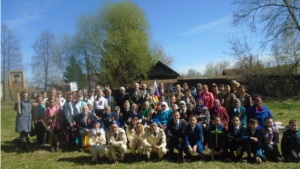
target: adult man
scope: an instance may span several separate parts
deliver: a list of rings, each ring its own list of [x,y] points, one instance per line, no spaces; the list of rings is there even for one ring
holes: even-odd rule
[[[125,92],[125,88],[124,87],[120,87],[120,93],[117,95],[116,100],[116,105],[120,107],[122,113],[125,111],[124,104],[125,101],[128,100],[129,100],[129,94]]]
[[[145,133],[143,140],[145,150],[147,154],[147,159],[150,160],[151,156],[150,157],[151,152],[155,152],[158,154],[159,160],[162,160],[163,156],[165,155],[167,151],[166,148],[166,138],[164,130],[158,127],[156,122],[154,122],[152,121],[150,125],[150,129],[148,129]]]
[[[14,76],[14,80],[12,82],[13,85],[21,85],[22,83],[20,78],[20,74],[14,74],[13,78]]]
[[[107,104],[112,108],[110,109],[114,110],[115,102],[114,96],[112,96],[112,92],[111,89],[107,89],[109,90],[106,90],[106,96]]]
[[[129,100],[131,104],[137,104],[139,107],[140,109],[142,104],[143,98],[143,91],[139,90],[139,84],[137,83],[136,82],[134,86],[135,86],[133,93],[129,96]]]
[[[162,82],[160,83],[159,84],[158,90],[160,97],[163,96],[164,96],[164,85]]]
[[[79,146],[79,152],[82,152],[84,147],[84,137],[89,131],[93,126],[92,122],[94,119],[94,115],[89,113],[89,109],[87,105],[86,105],[82,107],[82,113],[75,115],[74,120],[76,123],[77,132],[78,136]]]
[[[173,161],[174,159],[174,149],[175,147],[178,151],[179,155],[179,159],[178,159],[180,163],[183,162],[183,156],[184,138],[184,131],[187,124],[184,119],[180,119],[180,115],[179,111],[175,111],[172,116],[174,118],[168,122],[167,125],[167,147],[170,153],[169,161]]]
[[[144,99],[146,94],[147,94],[147,85],[146,84],[142,84],[143,100]]]
[[[72,94],[68,94],[67,96],[67,100],[63,107],[62,122],[63,127],[66,131],[66,136],[67,140],[66,141],[67,145],[66,145],[65,149],[66,151],[67,147],[72,148],[75,143],[75,136],[72,135],[72,129],[76,123],[73,120],[74,111],[72,103],[73,99],[73,95]]]
[[[118,160],[123,161],[124,159],[124,155],[126,151],[127,147],[127,139],[126,134],[124,129],[120,128],[116,122],[117,121],[112,121],[114,122],[111,122],[110,130],[108,133],[108,146],[109,152],[105,155],[111,160],[113,160],[114,164],[118,164]],[[116,152],[119,152],[119,159],[116,155]]]
[[[111,107],[107,105],[108,106],[105,106],[104,112],[101,118],[103,122],[104,126],[102,127],[107,130],[108,128],[109,130],[109,124],[113,121],[119,122],[118,121],[118,114],[114,112],[111,112]]]

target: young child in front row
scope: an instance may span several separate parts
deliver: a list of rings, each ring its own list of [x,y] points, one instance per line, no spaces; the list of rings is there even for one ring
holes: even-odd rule
[[[300,162],[300,131],[298,128],[298,122],[295,120],[291,120],[289,123],[289,129],[283,132],[283,136],[281,142],[281,151],[285,161],[288,161],[289,157],[293,162]]]
[[[221,119],[219,116],[215,116],[214,120],[214,124],[211,125],[208,132],[209,133],[208,140],[208,146],[211,150],[212,151],[212,155],[214,158],[215,159],[220,159],[226,162],[230,161],[229,160],[227,146],[227,141],[226,129],[222,123],[221,125]]]
[[[242,144],[239,139],[239,138],[241,134],[245,129],[246,128],[242,125],[241,124],[240,118],[237,116],[233,116],[232,120],[231,118],[232,125],[229,125],[229,128],[227,136],[228,138],[228,145],[230,152],[230,156],[231,160],[233,160],[237,161],[241,160],[241,158],[243,154],[243,148]],[[234,155],[234,151],[236,151],[236,156]]]
[[[266,160],[265,156],[263,155],[262,146],[262,135],[259,129],[258,128],[258,123],[257,119],[251,118],[249,120],[247,129],[241,134],[239,139],[243,142],[244,145],[248,155],[248,161],[252,160],[251,159],[251,153],[253,153],[255,158],[255,161],[259,164]]]
[[[265,157],[266,155],[266,159],[271,161],[278,162],[282,161],[278,148],[279,138],[279,132],[278,128],[274,126],[274,120],[271,116],[267,116],[265,119],[265,125],[261,130],[263,137],[262,136],[262,141],[264,152]]]

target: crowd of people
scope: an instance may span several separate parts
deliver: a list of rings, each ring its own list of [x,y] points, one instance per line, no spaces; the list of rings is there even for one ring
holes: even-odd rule
[[[36,96],[36,101],[32,103],[28,97],[28,90],[23,90],[20,95],[21,99],[16,102],[15,108],[17,112],[16,123],[16,132],[20,133],[23,149],[28,150],[29,136],[33,122],[35,131],[37,144],[42,147],[49,143],[51,152],[66,151],[70,151],[77,147],[81,152],[88,148],[92,155],[91,162],[97,162],[101,157],[105,156],[115,164],[124,160],[125,151],[129,148],[133,158],[137,159],[145,153],[149,161],[152,153],[157,153],[159,161],[167,154],[168,161],[189,162],[193,157],[203,161],[203,150],[210,148],[212,160],[247,162],[261,163],[267,161],[279,162],[284,160],[299,162],[300,156],[300,133],[297,120],[291,120],[283,133],[281,144],[281,155],[278,148],[280,134],[270,110],[264,105],[261,97],[257,95],[252,96],[246,92],[246,87],[235,82],[230,85],[219,84],[221,85],[212,84],[212,92],[209,91],[209,85],[197,83],[197,87],[189,87],[187,83],[183,83],[183,87],[176,85],[173,95],[165,96],[164,84],[160,83],[157,89],[142,83],[141,91],[138,83],[134,83],[134,91],[130,94],[126,92],[124,87],[120,87],[119,93],[114,97],[110,89],[105,90],[105,95],[100,86],[83,95],[81,90],[70,93],[64,98],[61,91],[54,89],[47,92],[42,92]],[[245,151],[248,158],[242,158]],[[21,109],[18,113],[18,104],[20,104]],[[177,156],[174,152],[175,148],[178,152]]]

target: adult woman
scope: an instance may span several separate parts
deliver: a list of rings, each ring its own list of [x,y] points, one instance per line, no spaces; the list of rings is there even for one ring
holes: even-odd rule
[[[192,85],[191,90],[192,95],[195,99],[195,101],[198,97],[197,89],[193,86]]]
[[[239,98],[241,102],[241,105],[245,107],[246,110],[251,106],[253,105],[251,96],[247,93],[246,92],[246,87],[244,85],[240,85],[242,86],[239,86],[239,95],[238,93],[237,98]]]
[[[235,116],[239,117],[241,124],[245,127],[247,127],[247,117],[245,108],[241,105],[241,101],[237,98],[235,99],[234,99],[233,103],[233,107],[229,110],[228,114],[230,119],[231,119]]]
[[[253,118],[257,119],[258,123],[258,127],[256,128],[260,129],[265,126],[265,119],[268,115],[269,116],[273,118],[272,114],[269,110],[268,107],[264,106],[262,100],[260,96],[256,96],[254,100],[254,105],[250,107],[249,108],[247,111],[247,119],[249,119]],[[275,123],[274,121],[274,126],[276,126]]]
[[[223,106],[225,107],[227,112],[229,112],[230,108],[232,107],[233,101],[236,97],[233,93],[230,92],[230,90],[231,90],[229,85],[226,85],[225,88],[224,102]]]
[[[188,83],[184,82],[183,85],[183,89],[185,92],[185,90],[189,89]]]
[[[36,135],[37,144],[41,146],[44,146],[45,142],[45,127],[42,121],[44,119],[45,105],[43,102],[43,96],[42,94],[38,94],[36,97],[36,103],[33,104],[32,111],[32,120],[35,121],[35,125]]]
[[[229,117],[227,113],[226,108],[222,107],[220,103],[220,100],[219,99],[215,99],[214,102],[214,107],[209,110],[210,114],[211,124],[214,119],[216,115],[217,116],[221,118],[221,122],[224,126],[226,129],[227,131],[228,129]]]
[[[203,99],[204,97],[205,102],[205,106],[209,109],[213,107],[213,105],[214,97],[212,93],[208,91],[208,85],[204,84],[202,87],[202,93],[200,93],[200,95]]]
[[[15,111],[17,111],[16,122],[16,132],[20,133],[20,138],[22,142],[22,148],[27,150],[29,149],[28,145],[29,143],[29,139],[28,134],[31,130],[31,120],[32,118],[30,101],[28,98],[28,90],[26,89],[24,89],[20,94],[21,99],[16,102],[14,108]],[[20,104],[20,110],[21,112],[18,111],[18,104]]]
[[[129,125],[126,129],[126,131],[127,137],[129,141],[129,146],[134,157],[135,155],[136,157],[136,151],[138,151],[138,155],[140,156],[143,152],[142,139],[143,141],[144,132],[144,128],[142,124],[139,124],[139,117],[136,115],[132,115],[131,117],[131,121]]]
[[[103,91],[100,89],[99,88],[97,97],[94,101],[94,109],[97,117],[101,118],[103,114],[105,106],[107,105],[107,101],[103,96]]]
[[[58,152],[59,150],[59,135],[61,127],[61,122],[60,124],[61,118],[58,113],[60,109],[58,105],[56,103],[54,99],[50,99],[49,101],[49,105],[46,110],[45,113],[45,118],[47,119],[45,123],[46,125],[46,130],[49,135],[49,143],[51,147],[51,152]]]
[[[167,103],[166,102],[162,102],[161,107],[161,109],[159,109],[157,114],[157,118],[159,122],[158,123],[159,126],[165,130],[167,125],[168,120],[170,120],[172,118],[170,114],[171,112],[171,110],[169,108]]]
[[[153,104],[153,109],[156,109],[157,104],[159,101],[158,97],[155,95],[154,94],[152,91],[152,87],[153,88],[151,85],[150,87],[148,87],[149,100],[151,104],[152,106]]]

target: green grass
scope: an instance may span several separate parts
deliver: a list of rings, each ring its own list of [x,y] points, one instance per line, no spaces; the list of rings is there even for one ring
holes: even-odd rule
[[[101,159],[100,165],[90,165],[89,162],[91,155],[87,152],[80,153],[76,151],[70,152],[49,153],[49,146],[42,150],[35,145],[35,137],[31,137],[31,144],[32,150],[27,152],[22,150],[18,144],[14,144],[12,140],[20,135],[15,132],[15,119],[16,113],[13,109],[13,102],[5,103],[5,108],[2,104],[1,115],[1,168],[7,169],[24,168],[48,168],[46,169],[55,168],[63,168],[67,169],[72,168],[107,168],[132,168],[155,169],[166,168],[170,169],[177,168],[208,168],[217,169],[226,168],[230,169],[237,168],[289,168],[299,168],[300,164],[288,163],[276,163],[268,162],[260,165],[252,164],[229,163],[215,162],[197,162],[180,164],[165,162],[167,161],[157,162],[145,162],[145,154],[139,162],[130,163],[130,155],[128,152],[125,156],[125,163],[120,163],[116,166],[110,164],[106,158]],[[283,122],[283,125],[286,125],[290,119],[296,119],[300,120],[300,102],[287,102],[283,103],[279,102],[274,102],[272,103],[266,103],[276,120]]]

